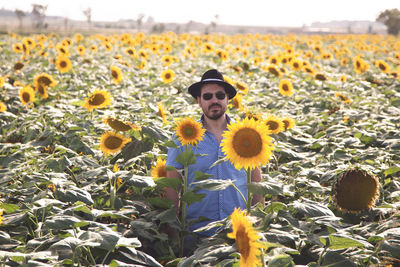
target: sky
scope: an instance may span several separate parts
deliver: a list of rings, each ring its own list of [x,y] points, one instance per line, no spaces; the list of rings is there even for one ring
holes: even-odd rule
[[[241,25],[298,27],[316,22],[323,22],[347,20],[363,20],[374,21],[381,11],[396,8],[400,10],[400,0],[269,0],[152,0],[54,0],[0,0],[0,8],[13,10],[18,9],[30,12],[33,4],[47,5],[46,15],[67,17],[73,20],[87,20],[82,11],[91,8],[92,12],[92,21],[117,21],[121,19],[130,19],[135,20],[142,14],[145,22],[151,16],[155,22],[164,23],[169,22],[186,23],[190,21],[201,22],[207,24],[214,22],[218,24]]]

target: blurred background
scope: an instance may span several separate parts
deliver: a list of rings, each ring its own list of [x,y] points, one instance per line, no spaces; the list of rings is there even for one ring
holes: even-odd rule
[[[239,1],[235,0],[214,0],[192,1],[174,0],[164,1],[148,0],[144,1],[98,0],[73,0],[67,1],[23,0],[8,1],[2,0],[0,4],[0,31],[25,33],[38,32],[105,32],[116,33],[130,31],[140,31],[152,33],[159,33],[167,31],[197,33],[205,33],[220,32],[229,34],[248,33],[275,34],[298,33],[343,33],[398,34],[400,27],[400,1],[396,0],[367,1],[355,0],[327,0],[323,1],[315,0],[305,0],[301,1],[291,0],[270,1],[254,0]]]

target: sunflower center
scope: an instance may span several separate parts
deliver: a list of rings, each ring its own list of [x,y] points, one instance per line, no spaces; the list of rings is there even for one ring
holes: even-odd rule
[[[120,147],[123,141],[121,138],[114,136],[110,136],[105,140],[104,145],[109,149],[116,149]]]
[[[117,72],[118,71],[112,70],[111,75],[112,73],[112,76],[114,79],[118,79],[118,75],[119,76]]]
[[[165,177],[167,176],[167,172],[165,166],[161,166],[163,167],[159,167],[158,170],[158,177]]]
[[[67,62],[65,61],[61,61],[60,64],[61,69],[62,68],[66,68],[67,66]]]
[[[44,95],[45,91],[45,86],[44,88],[43,84],[39,84],[38,90],[39,94]]]
[[[38,79],[38,83],[41,83],[47,86],[51,84],[51,80],[47,77],[42,76]]]
[[[261,152],[262,148],[262,141],[261,137],[257,131],[253,129],[249,128],[243,128],[238,131],[233,138],[233,140],[232,144],[235,151],[239,156],[246,158],[250,158],[257,155]]]
[[[242,225],[240,225],[236,235],[236,241],[238,249],[239,252],[244,259],[247,259],[250,253],[250,241],[248,235],[246,234],[245,227]]]
[[[24,101],[25,103],[26,101],[26,103],[30,101],[30,97],[31,98],[29,93],[25,92],[22,94],[22,97]]]
[[[106,99],[105,98],[102,94],[96,94],[92,96],[89,101],[90,105],[100,105],[104,103]]]
[[[170,79],[171,78],[171,74],[170,73],[166,73],[165,76],[166,79]]]
[[[195,136],[195,129],[191,127],[185,127],[183,130],[184,136],[187,138],[193,138],[191,137]]]
[[[288,86],[285,82],[282,86],[282,89],[285,91],[289,91],[289,87]]]
[[[278,129],[279,125],[278,122],[274,121],[269,121],[267,122],[266,123],[266,124],[270,130],[274,130]]]

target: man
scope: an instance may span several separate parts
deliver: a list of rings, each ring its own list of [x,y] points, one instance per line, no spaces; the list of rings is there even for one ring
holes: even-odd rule
[[[227,125],[231,120],[225,112],[229,99],[232,99],[236,94],[236,89],[231,85],[223,80],[223,76],[219,71],[212,69],[205,72],[202,77],[200,82],[192,84],[188,89],[189,93],[196,99],[199,106],[203,112],[201,119],[202,124],[206,131],[201,142],[192,150],[196,154],[206,154],[206,156],[200,156],[196,157],[196,164],[189,165],[188,172],[188,187],[193,182],[195,170],[214,175],[208,179],[233,180],[244,196],[247,196],[247,177],[244,169],[238,170],[228,161],[216,165],[211,168],[209,167],[218,160],[226,156],[221,150],[222,133],[227,130]],[[237,190],[232,187],[228,187],[227,189],[219,191],[200,190],[198,193],[206,194],[201,202],[196,202],[189,206],[187,212],[187,221],[195,220],[202,216],[208,218],[210,221],[203,221],[194,223],[188,226],[191,231],[206,225],[210,222],[220,220],[225,218],[233,212],[235,207],[241,207],[243,211],[246,208],[245,203]],[[175,161],[181,150],[174,148],[170,148],[168,152],[166,165],[175,167],[177,169],[183,169],[184,166]],[[166,198],[173,200],[177,208],[178,206],[178,194],[173,188],[166,188]],[[251,180],[258,183],[261,179],[261,172],[259,168],[255,168],[252,172]],[[215,233],[215,229],[197,233],[201,236],[210,236]],[[180,177],[180,174],[176,171],[167,171],[167,177]],[[256,194],[253,198],[253,204],[262,201],[262,197]],[[184,148],[176,140],[182,151]]]

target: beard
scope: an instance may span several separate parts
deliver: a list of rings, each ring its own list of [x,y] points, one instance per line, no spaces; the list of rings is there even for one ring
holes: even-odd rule
[[[216,103],[214,103],[209,106],[207,110],[203,110],[205,116],[210,119],[213,120],[217,120],[223,116],[225,112],[225,110],[220,104]],[[215,106],[220,107],[220,110],[212,110],[210,111],[211,108]]]

